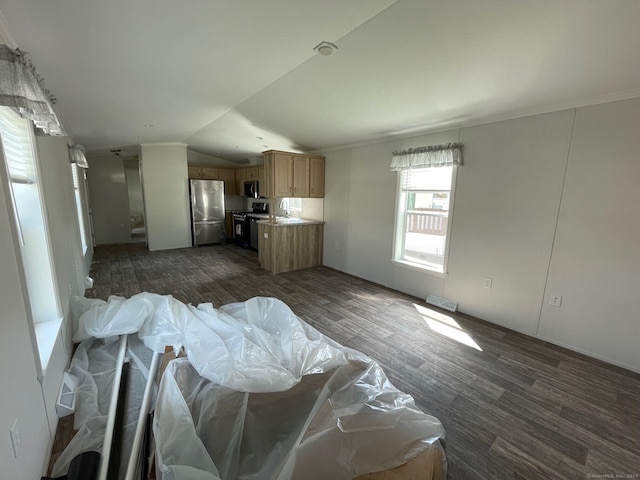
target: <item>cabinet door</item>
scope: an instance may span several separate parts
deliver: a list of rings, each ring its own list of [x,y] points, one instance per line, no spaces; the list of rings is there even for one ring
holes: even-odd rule
[[[273,155],[272,163],[273,167],[273,187],[274,197],[289,197],[293,196],[293,154],[277,153]]]
[[[231,240],[233,236],[233,215],[230,211],[225,214],[225,225],[226,239]]]
[[[324,197],[325,179],[325,158],[315,158],[311,157],[309,161],[309,197],[320,198]]]
[[[236,182],[238,194],[243,195],[244,193],[244,183],[246,180],[246,169],[244,168],[238,168],[240,169],[236,169]]]
[[[246,181],[257,181],[258,179],[258,168],[259,167],[255,166],[253,167],[249,167],[246,169],[247,173],[246,177]]]
[[[188,175],[189,179],[201,179],[202,177],[202,171],[201,167],[192,166],[188,166]]]
[[[309,197],[309,158],[307,157],[295,156],[293,160],[293,197]]]
[[[219,178],[219,172],[218,168],[210,167],[202,167],[202,178],[208,180],[218,180]]]
[[[237,195],[238,193],[236,181],[236,174],[234,169],[220,168],[219,171],[219,179],[224,181],[224,189],[226,195]]]

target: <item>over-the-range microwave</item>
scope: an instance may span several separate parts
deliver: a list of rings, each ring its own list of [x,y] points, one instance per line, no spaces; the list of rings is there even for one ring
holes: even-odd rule
[[[257,198],[259,198],[259,182],[257,181],[250,181],[244,183],[244,195],[248,197]]]

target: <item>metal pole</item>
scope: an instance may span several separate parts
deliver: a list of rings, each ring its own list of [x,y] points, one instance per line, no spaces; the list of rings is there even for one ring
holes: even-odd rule
[[[110,401],[106,427],[98,476],[98,480],[106,480],[109,464],[109,458],[111,453],[111,449],[116,411],[118,401],[119,389],[122,373],[122,369],[126,352],[128,335],[125,334],[120,337],[120,342],[114,375],[113,387]]]
[[[151,400],[152,393],[159,360],[163,354],[155,353],[151,363],[139,414],[133,443],[128,463],[125,480],[133,480],[138,462],[140,448],[143,437]]]

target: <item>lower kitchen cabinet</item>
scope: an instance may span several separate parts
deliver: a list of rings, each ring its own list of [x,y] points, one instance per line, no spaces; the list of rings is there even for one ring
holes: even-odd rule
[[[233,213],[231,212],[226,212],[225,215],[225,228],[226,238],[228,241],[232,241],[233,237]]]
[[[259,260],[261,267],[275,274],[321,265],[323,253],[323,222],[312,222],[301,224],[286,225],[280,224],[270,224],[260,221],[259,225]]]

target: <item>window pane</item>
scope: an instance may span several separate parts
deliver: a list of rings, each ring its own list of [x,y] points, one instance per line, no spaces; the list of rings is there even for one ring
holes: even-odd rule
[[[0,135],[9,182],[6,187],[10,189],[18,224],[16,228],[22,235],[21,255],[34,324],[58,319],[58,314],[55,285],[51,262],[49,256],[49,247],[44,214],[42,207],[40,185],[29,132],[30,126],[29,122],[21,118],[8,107],[0,107]]]
[[[398,219],[402,223],[398,226],[397,233],[401,238],[396,239],[396,259],[439,271],[444,271],[448,222],[450,203],[453,167],[409,170],[402,172]]]

